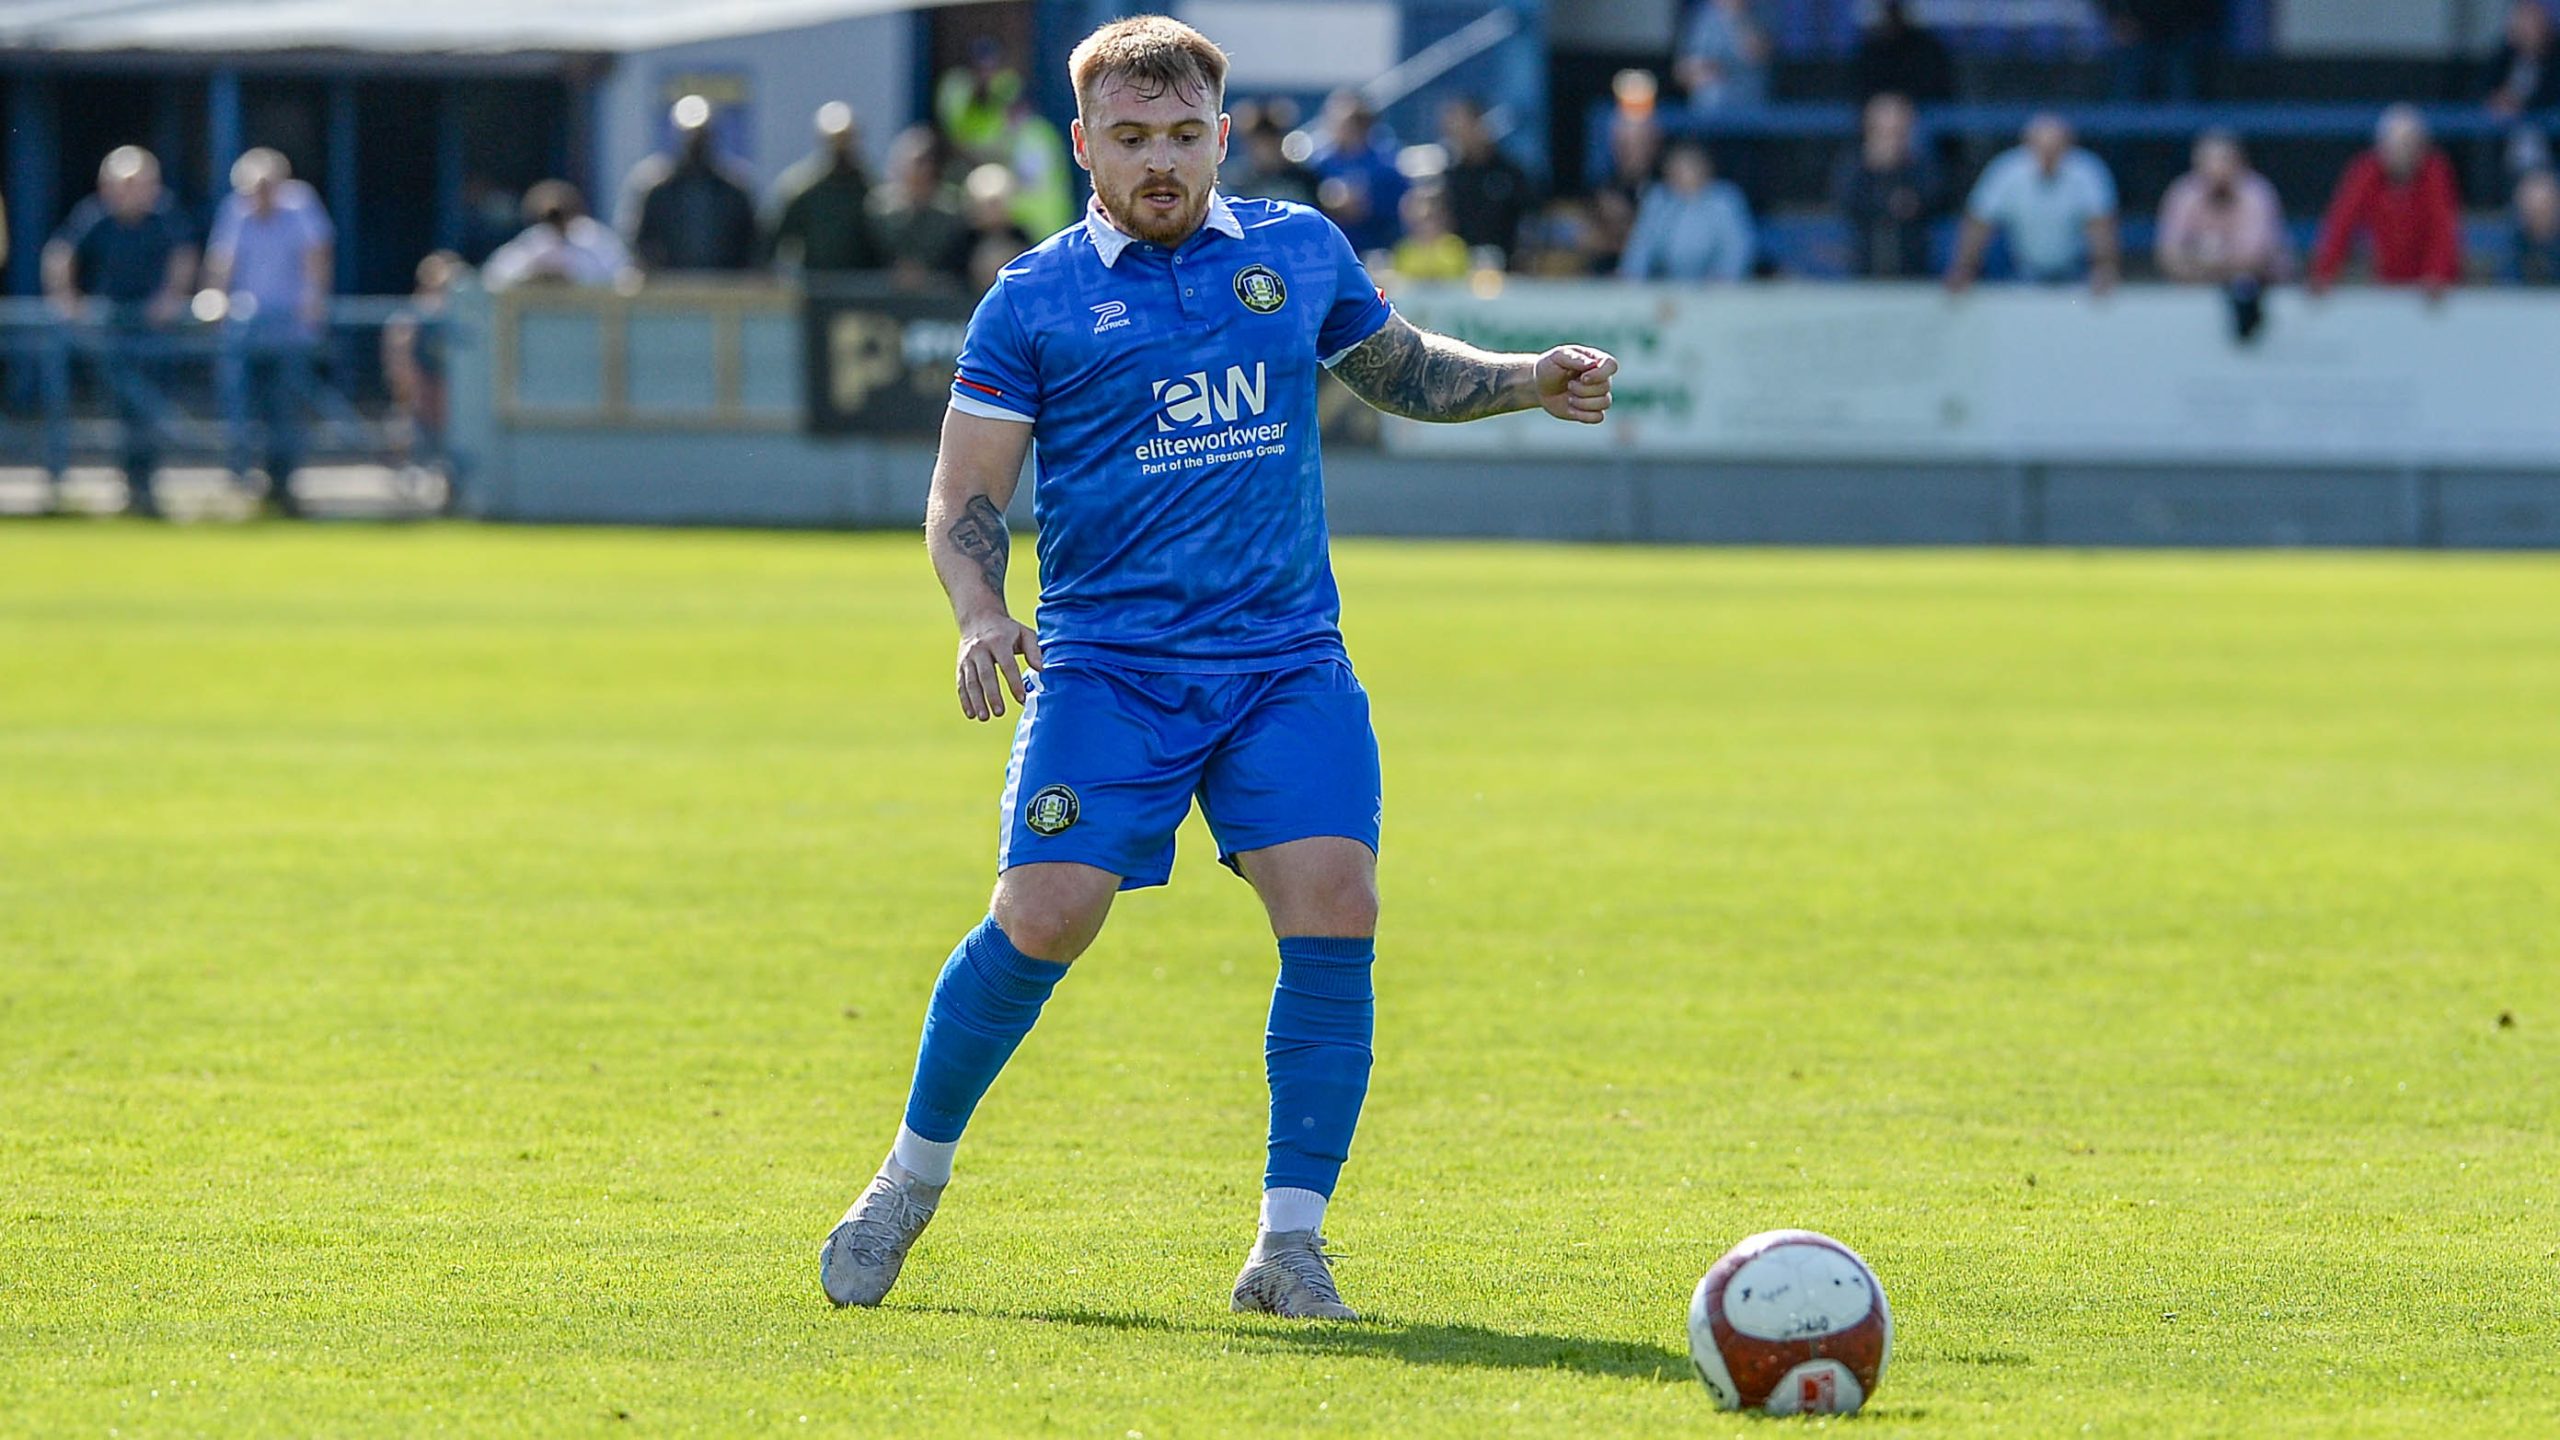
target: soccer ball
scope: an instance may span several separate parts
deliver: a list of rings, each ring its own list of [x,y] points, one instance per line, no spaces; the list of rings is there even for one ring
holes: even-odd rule
[[[1715,1264],[1696,1287],[1689,1313],[1690,1350],[1699,1375],[1722,1409],[1757,1409],[1773,1415],[1856,1413],[1881,1380],[1891,1349],[1891,1319],[1883,1289],[1871,1269],[1848,1247],[1829,1237],[1805,1230],[1778,1230],[1755,1235],[1738,1244]]]

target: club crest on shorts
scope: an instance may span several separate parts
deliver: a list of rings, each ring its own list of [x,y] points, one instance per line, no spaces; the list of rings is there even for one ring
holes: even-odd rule
[[[1072,827],[1079,819],[1080,805],[1077,795],[1069,786],[1054,784],[1045,787],[1034,794],[1026,805],[1024,814],[1025,822],[1032,831],[1042,836],[1055,836]]]
[[[1253,264],[1237,272],[1233,281],[1235,293],[1248,310],[1263,315],[1274,313],[1285,305],[1287,298],[1286,287],[1278,274],[1265,265]]]

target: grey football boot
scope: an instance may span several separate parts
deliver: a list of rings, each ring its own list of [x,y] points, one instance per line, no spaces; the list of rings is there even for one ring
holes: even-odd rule
[[[1234,1286],[1231,1308],[1238,1313],[1265,1313],[1288,1318],[1340,1320],[1358,1320],[1357,1313],[1344,1304],[1335,1285],[1323,1238],[1312,1229],[1264,1234],[1259,1238]]]
[[[908,1252],[935,1213],[944,1187],[923,1184],[909,1171],[890,1160],[867,1187],[821,1247],[821,1286],[836,1306],[878,1306],[897,1280]]]

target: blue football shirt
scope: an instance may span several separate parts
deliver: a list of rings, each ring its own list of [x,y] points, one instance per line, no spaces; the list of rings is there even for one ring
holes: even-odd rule
[[[1317,370],[1379,331],[1392,313],[1340,231],[1320,213],[1294,203],[1212,195],[1205,224],[1174,250],[1136,240],[1115,229],[1097,210],[1007,266],[972,316],[950,402],[964,413],[1030,424],[1042,589],[1036,624],[1050,662],[1092,661],[1155,671],[1260,672],[1343,654],[1325,518],[1317,427]]]

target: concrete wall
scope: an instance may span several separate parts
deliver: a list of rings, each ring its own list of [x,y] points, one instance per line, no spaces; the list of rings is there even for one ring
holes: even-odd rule
[[[1580,457],[1398,455],[1338,444],[1326,456],[1329,513],[1338,534],[1607,542],[1825,545],[2374,546],[2560,549],[2560,456],[2527,466],[2382,458],[2162,461],[1847,459],[1745,454],[1706,459],[1600,452]],[[820,439],[788,428],[792,397],[767,363],[745,366],[732,412],[659,415],[637,386],[619,407],[523,406],[557,390],[565,355],[517,338],[518,408],[496,403],[500,324],[486,295],[459,294],[451,356],[455,447],[468,466],[468,508],[488,519],[539,522],[911,528],[920,523],[933,454],[927,443]],[[640,303],[674,311],[713,304],[720,296],[672,291]],[[767,296],[747,323],[770,326],[781,296]],[[1015,503],[1015,524],[1029,528],[1029,485]],[[633,345],[666,327],[627,325]]]
[[[1348,449],[1328,458],[1329,515],[1337,535],[1681,544],[2560,548],[2560,474],[2456,470],[2408,472],[2033,466],[1885,466],[1762,462],[1553,464],[1408,460]],[[667,432],[541,430],[507,435],[477,502],[485,518],[556,523],[756,525],[910,529],[920,524],[933,454],[928,446]],[[1013,523],[1029,528],[1029,485],[1018,494]]]

